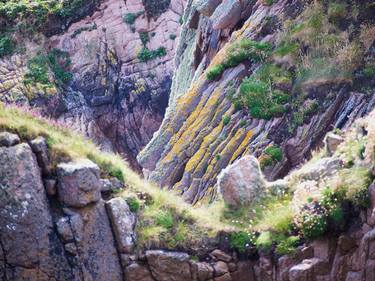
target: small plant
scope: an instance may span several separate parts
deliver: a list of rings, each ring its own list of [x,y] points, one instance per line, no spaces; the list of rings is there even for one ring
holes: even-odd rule
[[[328,16],[331,21],[336,23],[341,20],[346,18],[347,12],[347,5],[344,3],[336,2],[332,2],[334,3],[330,3],[328,9]]]
[[[295,218],[295,222],[297,226],[300,230],[302,235],[306,238],[312,240],[319,237],[325,233],[327,226],[327,216],[326,209],[318,202],[312,202],[305,205],[300,211]]]
[[[136,213],[139,211],[140,207],[140,203],[138,199],[138,198],[131,196],[133,197],[128,197],[125,199],[128,205],[131,212]]]
[[[241,253],[244,253],[249,246],[250,248],[252,237],[251,235],[243,231],[239,231],[241,232],[234,232],[229,235],[229,243],[231,247]]]
[[[141,32],[140,31],[139,36],[143,45],[143,46],[147,46],[146,45],[149,41],[149,36],[148,32]]]
[[[158,49],[154,50],[150,50],[146,47],[145,47],[141,49],[141,50],[138,54],[138,59],[142,62],[146,62],[150,60],[156,59],[156,58],[165,56],[166,54],[166,49],[163,47],[159,47]]]
[[[206,74],[206,78],[211,81],[216,79],[219,78],[224,71],[225,69],[223,65],[222,64],[218,64],[218,65],[213,66],[209,69],[208,69]]]
[[[270,251],[273,244],[273,242],[271,232],[267,231],[263,232],[262,232],[256,240],[256,242],[255,243],[258,248],[260,248],[265,251],[268,252]]]
[[[123,22],[127,24],[132,25],[134,24],[136,19],[145,12],[141,11],[140,12],[134,13],[127,13],[123,15]]]
[[[224,115],[223,118],[223,124],[224,126],[228,125],[231,119],[231,117],[226,115]]]
[[[297,236],[291,236],[279,242],[276,247],[276,250],[275,250],[278,255],[287,255],[292,254],[296,252],[296,248],[300,242],[300,238]]]
[[[177,34],[170,34],[169,37],[171,40],[175,40],[177,36],[175,35]]]
[[[167,229],[169,229],[173,228],[174,223],[173,216],[172,212],[169,210],[160,210],[157,215],[156,220],[156,224],[163,227]]]
[[[0,58],[4,57],[5,56],[13,54],[15,48],[15,44],[13,40],[9,37],[5,35],[1,35],[0,38]]]

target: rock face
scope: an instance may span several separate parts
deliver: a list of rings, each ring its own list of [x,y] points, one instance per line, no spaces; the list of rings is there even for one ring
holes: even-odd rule
[[[0,59],[0,89],[2,101],[28,104],[41,109],[43,113],[65,122],[70,127],[81,131],[106,149],[118,152],[128,159],[134,168],[139,168],[134,157],[146,145],[160,125],[167,105],[174,65],[173,61],[176,45],[179,39],[180,21],[184,8],[185,0],[164,1],[159,5],[154,5],[158,1],[124,0],[102,0],[92,12],[82,19],[68,25],[67,29],[62,32],[47,32],[47,35],[56,34],[45,39],[46,49],[58,48],[69,53],[71,60],[71,71],[74,76],[73,82],[63,89],[52,89],[50,93],[36,87],[26,87],[22,82],[27,69],[27,62],[30,55],[16,55],[8,59]],[[164,47],[166,55],[146,61],[141,61],[138,57],[139,52],[146,47],[150,52]],[[26,44],[31,53],[39,47],[30,43]],[[125,18],[134,18],[134,22],[127,20]],[[150,9],[155,12],[150,17]]]
[[[277,30],[287,19],[296,18],[302,10],[303,1],[293,0],[274,1],[273,5],[264,5],[265,1],[246,1],[225,0],[221,1],[188,1],[181,35],[185,40],[181,40],[176,53],[176,71],[173,79],[171,96],[165,118],[159,130],[137,158],[148,178],[160,186],[172,188],[182,193],[186,201],[196,203],[202,199],[214,200],[217,190],[217,177],[223,169],[245,155],[253,155],[259,159],[269,145],[277,145],[283,152],[282,160],[267,167],[264,171],[268,180],[274,180],[286,175],[290,169],[297,166],[309,156],[312,150],[321,144],[326,133],[334,128],[346,129],[358,117],[369,113],[375,102],[375,96],[351,91],[346,87],[324,88],[308,93],[309,97],[314,98],[319,104],[319,110],[297,126],[294,130],[289,130],[293,117],[287,115],[269,120],[252,118],[245,110],[237,110],[228,97],[230,93],[238,89],[243,78],[251,74],[259,65],[246,63],[225,70],[219,79],[208,81],[204,72],[209,67],[221,63],[225,57],[230,45],[237,40],[244,38],[273,42],[277,34]],[[318,92],[331,92],[331,99],[317,98]],[[230,122],[223,124],[223,116],[230,117]]]
[[[58,195],[61,202],[71,207],[82,207],[100,200],[101,196],[101,183],[99,175],[100,171],[98,166],[89,160],[81,160],[83,161],[72,163],[62,163],[57,166],[58,188]]]
[[[248,206],[260,199],[265,192],[266,186],[260,168],[258,160],[252,156],[245,156],[223,170],[218,177],[218,185],[219,191],[223,197],[225,203],[235,207]]]

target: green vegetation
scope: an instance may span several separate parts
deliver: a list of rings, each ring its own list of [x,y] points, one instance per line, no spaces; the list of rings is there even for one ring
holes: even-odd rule
[[[159,47],[158,49],[154,50],[150,50],[146,47],[145,47],[141,49],[141,50],[138,54],[138,58],[141,62],[145,62],[161,57],[165,56],[167,53],[166,54],[166,49],[163,47]]]
[[[81,0],[63,1],[37,0],[9,0],[0,2],[0,16],[7,27],[13,27],[19,31],[28,32],[38,30],[47,24],[49,18],[55,18],[55,20],[62,20],[76,16],[77,12],[81,7],[85,5],[85,1]]]
[[[279,116],[285,112],[286,110],[284,106],[289,100],[289,94],[278,88],[280,84],[290,83],[291,79],[290,73],[275,65],[271,64],[265,64],[258,69],[253,75],[243,80],[240,86],[240,95],[238,98],[244,107],[248,108],[251,115],[255,118],[268,119]]]
[[[346,18],[347,14],[346,8],[347,10],[347,5],[346,3],[336,2],[331,2],[333,3],[329,3],[328,10],[328,18],[333,22],[337,22],[341,20]]]
[[[87,26],[82,27],[75,30],[71,36],[71,38],[75,38],[81,33],[85,31],[92,31],[97,29],[97,26],[95,22],[93,25]]]
[[[231,117],[226,115],[224,115],[222,121],[223,119],[223,124],[224,126],[228,125],[231,119]]]
[[[140,207],[140,202],[137,197],[131,196],[130,196],[126,198],[125,199],[128,205],[131,212],[137,213],[139,211]]]
[[[15,49],[15,43],[9,36],[5,35],[0,35],[0,58],[1,58],[8,55],[12,55]]]
[[[140,11],[136,13],[127,13],[123,15],[123,22],[129,25],[133,25],[134,24],[136,19],[144,13],[143,11]]]
[[[46,55],[40,54],[32,58],[28,62],[28,71],[25,76],[24,84],[32,84],[39,83],[46,87],[52,86],[55,81],[57,85],[63,85],[69,82],[72,78],[72,74],[68,70],[71,62],[68,53],[62,51],[57,49],[54,49]],[[49,74],[50,70],[52,72],[54,77],[54,82],[50,79]]]
[[[259,62],[264,61],[269,54],[272,48],[270,44],[262,42],[258,42],[247,39],[242,39],[232,44],[228,49],[224,61],[219,65],[215,65],[209,68],[206,75],[207,79],[213,80],[220,76],[224,70],[229,68],[234,67],[247,60],[254,62]]]
[[[231,247],[241,253],[244,253],[246,250],[248,248],[253,244],[252,241],[253,240],[252,235],[247,233],[243,231],[238,231],[240,232],[234,232],[229,235],[229,242]]]
[[[263,152],[259,160],[262,168],[273,165],[274,164],[282,160],[283,156],[281,148],[280,148],[276,146],[268,146]]]
[[[170,34],[169,37],[171,40],[175,40],[177,36],[175,35],[177,34]]]
[[[144,47],[146,47],[146,46],[149,41],[149,36],[148,32],[141,32],[140,31],[139,36]]]

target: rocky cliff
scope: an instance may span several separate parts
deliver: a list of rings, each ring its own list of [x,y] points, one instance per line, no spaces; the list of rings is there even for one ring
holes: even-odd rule
[[[372,78],[364,79],[360,68],[352,62],[349,77],[346,70],[331,69],[340,64],[340,56],[350,57],[344,46],[355,43],[362,44],[360,40],[338,39],[336,48],[328,45],[325,40],[331,36],[358,36],[365,24],[372,24],[373,18],[368,12],[374,8],[370,2],[364,4],[367,10],[357,9],[356,18],[346,4],[339,19],[332,19],[330,1],[319,4],[308,1],[229,1],[190,1],[187,6],[181,34],[185,40],[181,40],[177,49],[176,69],[167,113],[160,129],[144,150],[139,154],[138,159],[149,179],[157,184],[179,191],[187,202],[195,203],[202,200],[210,201],[216,196],[217,176],[223,168],[245,155],[251,154],[262,160],[263,171],[269,179],[276,179],[287,174],[289,170],[304,161],[316,147],[320,145],[326,132],[335,128],[345,130],[355,119],[368,113],[374,105]],[[250,50],[253,41],[265,43],[254,48],[265,49],[259,58]],[[354,55],[361,61],[373,56],[366,49]],[[257,94],[263,93],[265,97],[268,86],[273,96],[270,100],[258,98]],[[280,150],[275,159],[270,158],[269,147]],[[373,47],[374,37],[367,34],[369,40],[366,44]],[[352,0],[352,9],[363,4]],[[336,54],[325,50],[339,48]],[[249,54],[245,54],[246,44],[250,45]],[[320,37],[315,37],[315,23]],[[276,71],[278,79],[271,80]],[[322,61],[327,62],[323,67],[318,63]],[[309,22],[314,16],[318,22]],[[348,31],[351,22],[354,31]],[[342,77],[336,73],[346,73]]]
[[[107,150],[119,152],[132,163],[134,168],[139,167],[133,157],[146,145],[160,125],[167,105],[174,65],[173,61],[176,45],[179,37],[180,21],[184,8],[184,1],[166,1],[159,3],[152,1],[136,1],[108,0],[89,4],[85,13],[79,14],[79,8],[74,11],[75,19],[64,23],[62,30],[50,31],[53,25],[46,23],[34,35],[16,34],[10,35],[20,46],[24,45],[24,54],[19,51],[11,57],[1,59],[1,100],[40,108],[43,113],[56,119],[63,120],[73,128],[84,133]],[[56,85],[56,73],[48,75],[54,76],[53,86],[37,79],[36,83],[25,83],[25,78],[32,70],[32,63],[37,59],[55,49],[65,52],[69,57],[69,71],[73,76],[71,81],[62,85]]]
[[[366,174],[360,174],[358,179],[354,173],[357,169],[373,169],[374,158],[374,113],[366,119],[358,121],[346,136],[327,139],[327,148],[318,157],[284,179],[285,183],[269,183],[280,191],[286,186],[294,192],[292,203],[303,211],[310,204],[323,204],[327,198],[321,197],[327,185],[334,187],[332,180],[354,178],[350,188],[355,188],[357,193],[346,193],[346,197],[353,201],[344,201],[345,217],[345,227],[333,230],[315,239],[308,239],[308,229],[300,228],[305,237],[288,256],[266,248],[266,244],[258,244],[257,250],[249,240],[233,240],[232,235],[224,229],[207,241],[202,233],[192,247],[167,246],[168,250],[140,241],[150,217],[152,207],[162,194],[153,192],[144,181],[140,186],[139,199],[151,197],[145,200],[141,208],[118,191],[135,189],[136,181],[130,179],[133,175],[124,171],[125,186],[116,178],[109,176],[111,162],[105,162],[102,155],[87,142],[80,144],[81,139],[77,139],[71,144],[69,140],[76,137],[67,131],[56,131],[65,129],[57,124],[48,125],[44,119],[19,110],[0,108],[0,168],[0,276],[3,281],[18,280],[128,280],[235,281],[300,281],[305,280],[370,281],[375,279],[374,232],[374,212],[375,208],[374,183],[366,181],[365,186],[357,187]],[[196,229],[207,223],[194,220],[194,216],[177,219],[176,224],[181,227],[186,219]],[[165,202],[162,207],[157,205],[158,216],[155,227],[160,228],[166,224],[166,218],[159,213],[171,203]],[[77,144],[81,154],[85,153],[83,147],[87,147],[89,156],[93,161],[83,158],[70,159],[76,152],[65,149],[72,149]],[[177,208],[185,208],[183,202],[178,207],[174,206],[174,216],[179,216]],[[364,205],[345,205],[351,202],[367,202],[367,197],[369,201]],[[313,201],[305,201],[305,192],[314,197]],[[186,232],[187,240],[191,239],[191,233]],[[172,202],[178,200],[170,194]],[[314,224],[308,224],[316,231]],[[220,230],[220,222],[215,222]],[[182,235],[179,230],[174,235]],[[350,174],[342,173],[348,169]],[[255,187],[251,183],[248,188]],[[319,211],[318,205],[314,209]],[[185,217],[188,210],[184,210]]]

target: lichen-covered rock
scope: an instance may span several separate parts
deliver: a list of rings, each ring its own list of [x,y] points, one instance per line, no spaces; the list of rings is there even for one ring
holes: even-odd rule
[[[18,135],[7,132],[0,132],[0,146],[4,146],[8,147],[13,146],[20,143],[20,139],[18,136]]]
[[[119,197],[120,198],[114,198],[107,202],[106,205],[107,210],[116,239],[118,249],[121,253],[125,254],[129,254],[133,251],[135,244],[136,237],[135,236],[135,232],[136,218],[134,214],[130,210],[127,203],[124,199]]]
[[[72,207],[83,207],[91,203],[99,201],[101,197],[101,187],[100,174],[98,166],[89,160],[80,160],[80,161],[58,164],[57,168],[58,186],[58,194],[60,202]]]
[[[222,171],[218,178],[218,183],[219,191],[223,197],[224,201],[229,205],[234,207],[247,206],[254,202],[257,202],[265,194],[266,190],[265,180],[264,180],[260,169],[258,160],[252,156],[245,156],[232,164]]]
[[[185,253],[173,252],[168,252],[157,250],[146,251],[146,255],[147,261],[150,267],[152,274],[156,280],[161,281],[186,281],[191,280],[191,275],[189,259],[189,255]]]
[[[71,270],[61,242],[54,231],[52,217],[49,211],[49,206],[36,159],[29,145],[23,143],[10,147],[0,147],[0,248],[2,252],[0,266],[1,275],[5,276],[5,280],[28,280],[39,281],[76,280]]]
[[[333,155],[337,148],[344,140],[344,138],[338,135],[333,133],[329,133],[325,138],[325,145],[328,155]]]

